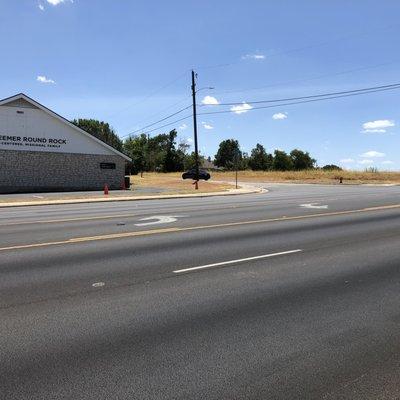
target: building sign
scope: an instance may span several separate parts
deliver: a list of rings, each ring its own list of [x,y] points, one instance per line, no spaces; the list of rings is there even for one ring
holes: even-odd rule
[[[0,108],[0,150],[42,152],[68,153],[73,154],[114,155],[115,153],[104,144],[89,134],[82,131],[58,115],[35,108],[24,107],[22,114],[17,111],[21,111],[18,107],[3,105]]]
[[[9,147],[13,149],[21,147],[26,147],[33,148],[53,148],[60,149],[62,146],[67,144],[67,139],[55,138],[44,138],[28,136],[20,136],[8,135],[0,134],[0,143],[1,147]]]
[[[115,163],[103,162],[101,163],[100,164],[100,168],[103,169],[116,169],[116,165]]]

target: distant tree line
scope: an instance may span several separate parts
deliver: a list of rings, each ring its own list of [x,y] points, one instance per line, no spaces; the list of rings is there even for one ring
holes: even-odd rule
[[[190,146],[185,140],[177,144],[177,133],[175,129],[167,133],[160,134],[150,137],[145,134],[136,135],[122,141],[108,123],[91,119],[76,119],[71,122],[118,150],[126,154],[133,159],[133,163],[128,167],[130,172],[136,174],[146,171],[167,172],[174,172],[186,170],[195,167],[195,157],[194,152],[189,152]],[[257,143],[250,153],[242,152],[238,141],[234,139],[229,139],[221,142],[213,161],[215,166],[225,170],[243,170],[250,169],[256,171],[294,171],[312,169],[316,168],[316,160],[307,152],[297,149],[292,150],[289,154],[281,150],[276,150],[272,153],[268,153],[262,144]],[[331,164],[321,168],[327,170],[341,170],[338,166]],[[199,155],[200,166],[204,164],[205,160],[204,156]],[[212,162],[209,156],[207,161]]]
[[[309,153],[298,149],[294,149],[288,155],[285,151],[279,150],[275,150],[273,154],[267,152],[265,148],[262,144],[257,143],[254,149],[252,149],[250,155],[241,151],[238,141],[234,139],[229,139],[221,142],[214,161],[216,166],[229,170],[237,169],[241,170],[246,169],[251,169],[255,171],[281,171],[300,170],[313,169],[316,165],[316,160],[311,157]]]
[[[92,119],[76,119],[71,122],[109,145],[131,157],[135,161],[128,166],[128,171],[134,174],[146,171],[169,172],[183,171],[194,167],[195,163],[195,158],[194,153],[189,151],[190,145],[182,141],[177,145],[177,130],[172,130],[168,133],[159,134],[151,137],[145,134],[136,135],[122,141],[108,123]],[[199,160],[201,164],[204,162],[204,157],[200,155]]]
[[[183,171],[194,167],[195,163],[195,157],[194,152],[189,152],[190,145],[182,140],[178,145],[176,141],[178,135],[175,129],[166,134],[161,134],[151,137],[145,134],[138,135],[127,139],[124,143],[124,152],[134,160],[131,166],[132,173],[139,173],[144,171],[171,172]],[[204,162],[204,157],[199,156],[199,160],[201,164]]]

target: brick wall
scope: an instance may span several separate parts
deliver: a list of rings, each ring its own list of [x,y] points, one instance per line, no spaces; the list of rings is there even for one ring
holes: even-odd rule
[[[27,192],[56,191],[93,190],[102,190],[106,183],[110,189],[120,189],[125,175],[125,161],[122,157],[115,155],[98,155],[40,152],[0,150],[0,193]],[[100,169],[100,163],[116,163],[116,169]]]

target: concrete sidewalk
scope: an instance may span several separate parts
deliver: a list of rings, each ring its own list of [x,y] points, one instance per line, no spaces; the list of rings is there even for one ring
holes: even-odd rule
[[[229,189],[224,191],[214,192],[208,192],[184,194],[168,194],[146,195],[136,195],[128,191],[120,191],[112,192],[108,195],[105,195],[100,192],[78,192],[75,199],[71,193],[60,193],[28,194],[0,195],[0,208],[11,207],[49,205],[76,204],[83,203],[106,202],[149,200],[188,198],[194,198],[218,196],[226,196],[246,194],[262,193],[267,191],[260,187],[246,185],[242,185],[242,187],[237,189]],[[11,201],[1,201],[1,196],[7,196]],[[45,198],[46,195],[58,196],[61,198]],[[35,200],[30,199],[35,196]],[[78,197],[83,195],[86,197]]]

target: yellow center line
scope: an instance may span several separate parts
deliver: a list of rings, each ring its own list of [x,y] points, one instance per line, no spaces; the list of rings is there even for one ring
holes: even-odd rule
[[[150,215],[157,212],[157,210],[145,209],[139,213],[133,214],[129,213],[123,214],[97,215],[99,216],[67,218],[44,220],[20,221],[5,223],[0,223],[0,227],[37,224],[48,224],[68,222],[73,222],[109,219],[128,218],[145,215]],[[256,202],[253,204],[244,204],[228,206],[202,208],[196,207],[189,207],[184,209],[185,212],[194,211],[213,211],[233,209],[238,209],[253,208],[268,205],[273,205],[281,203],[283,201],[288,201],[290,204],[297,203],[294,198],[286,199],[288,198],[283,199],[269,198],[267,205],[260,202]],[[182,207],[178,208],[169,208],[164,211],[170,213],[173,212],[182,212]],[[322,198],[316,201],[322,202],[336,199],[328,199]]]
[[[6,223],[0,223],[0,227],[13,226],[19,225],[42,224],[47,224],[69,222],[87,221],[96,220],[108,219],[127,218],[146,215],[151,215],[155,213],[160,215],[160,211],[154,210],[148,209],[150,210],[144,209],[146,210],[141,210],[141,214],[121,214],[103,215],[88,217],[82,217],[70,218],[47,220],[21,221]],[[260,204],[253,205],[227,206],[216,207],[197,208],[184,208],[184,212],[193,211],[212,211],[232,209],[243,208],[252,208],[260,206]],[[182,207],[180,208],[165,209],[165,213],[182,212]],[[164,212],[162,209],[161,212]]]
[[[283,221],[289,221],[333,216],[354,214],[400,208],[400,204],[395,205],[379,206],[353,210],[331,212],[325,213],[318,213],[287,217],[280,217],[265,219],[215,224],[186,227],[177,227],[153,229],[149,230],[128,232],[84,237],[80,237],[59,241],[40,243],[16,245],[0,248],[1,251],[53,246],[58,245],[66,245],[92,241],[107,240],[154,235],[156,234],[173,233],[197,230],[211,229],[229,227],[250,225]]]
[[[155,213],[160,213],[159,211],[150,209],[143,209],[140,214],[121,214],[101,215],[89,217],[82,217],[70,218],[43,220],[24,221],[20,221],[5,223],[0,223],[0,227],[13,226],[19,225],[42,224],[47,224],[69,222],[87,221],[96,220],[109,219],[126,218],[135,217],[141,215],[151,215]],[[212,207],[203,208],[195,207],[184,208],[184,212],[193,211],[213,211],[230,209],[245,208],[252,208],[257,207],[263,204],[259,203],[248,205]],[[169,208],[165,209],[166,213],[178,212],[182,212],[182,207],[178,208]],[[163,208],[160,212],[164,212]],[[273,203],[270,201],[269,205]]]

